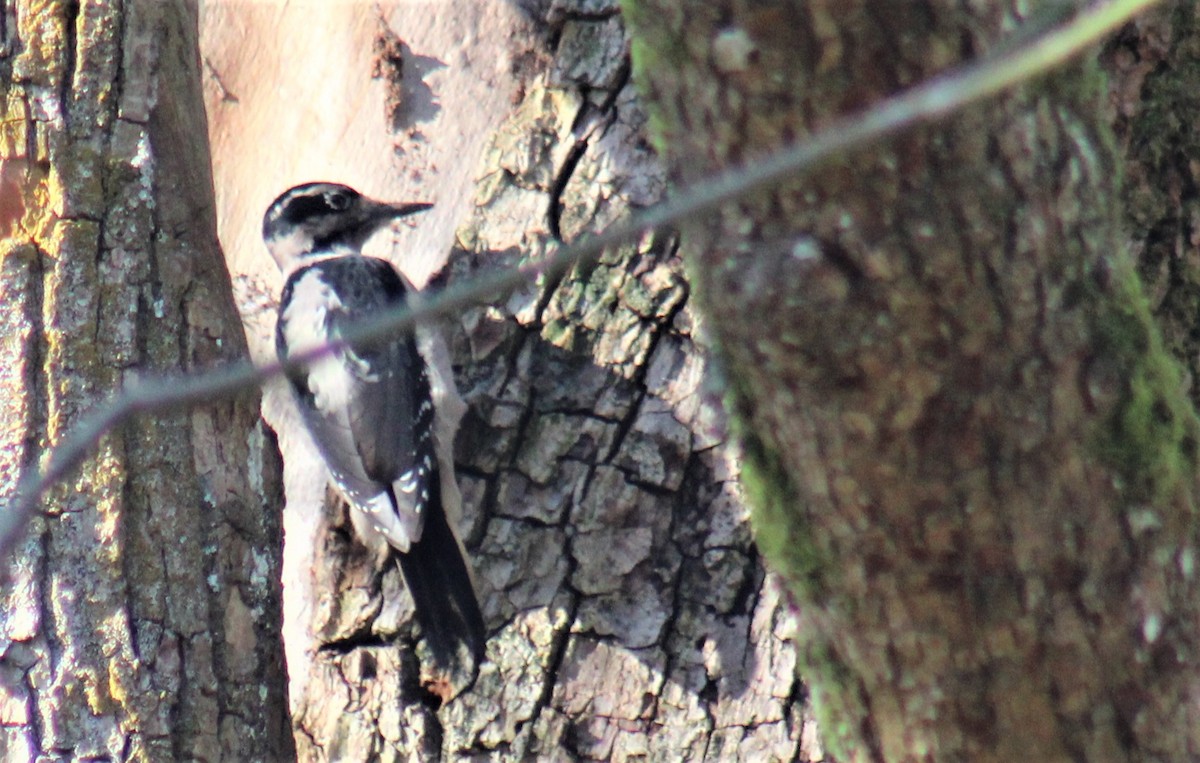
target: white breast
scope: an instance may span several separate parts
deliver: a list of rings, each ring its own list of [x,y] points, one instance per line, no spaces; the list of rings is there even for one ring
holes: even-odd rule
[[[289,354],[301,353],[325,344],[331,337],[326,334],[326,321],[328,312],[342,308],[342,303],[315,270],[304,274],[294,283],[289,304],[282,314],[283,326],[282,330]],[[327,411],[345,410],[349,404],[350,397],[358,381],[344,361],[341,353],[334,353],[308,366],[308,386],[318,410]]]

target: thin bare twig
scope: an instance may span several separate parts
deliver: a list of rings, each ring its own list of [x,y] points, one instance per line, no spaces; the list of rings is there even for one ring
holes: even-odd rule
[[[454,312],[493,298],[501,298],[541,275],[556,279],[574,265],[594,259],[603,250],[632,239],[643,232],[672,225],[759,188],[811,170],[821,162],[850,149],[887,137],[912,126],[937,120],[958,109],[1004,91],[1056,67],[1160,0],[1116,0],[1089,8],[1061,26],[1004,54],[963,66],[885,100],[856,115],[838,120],[808,139],[757,162],[729,170],[664,202],[558,251],[550,257],[517,269],[497,272],[448,289],[417,309],[399,309],[381,314],[350,329],[340,341],[298,355],[286,365],[271,362],[258,367],[246,361],[198,375],[186,375],[139,383],[89,412],[53,450],[40,473],[29,472],[20,482],[14,501],[0,515],[0,555],[6,553],[18,539],[47,488],[79,465],[106,433],[136,414],[199,405],[228,395],[335,352],[349,344],[372,340],[410,328],[418,321]]]

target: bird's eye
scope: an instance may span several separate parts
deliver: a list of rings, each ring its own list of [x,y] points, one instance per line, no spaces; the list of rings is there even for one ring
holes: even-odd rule
[[[327,193],[325,197],[326,202],[330,209],[338,212],[346,210],[350,204],[350,195],[340,192]]]

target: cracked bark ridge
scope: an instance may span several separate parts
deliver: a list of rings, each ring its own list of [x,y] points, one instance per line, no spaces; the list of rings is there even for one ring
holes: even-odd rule
[[[252,392],[189,412],[139,419],[108,435],[77,475],[53,489],[27,538],[14,555],[0,610],[0,757],[14,761],[38,759],[277,759],[291,750],[279,631],[279,468],[274,442],[259,424],[257,395]],[[0,260],[6,341],[1,351],[4,428],[0,492],[11,498],[18,477],[71,428],[88,406],[142,375],[193,370],[245,356],[244,342],[216,241],[204,124],[194,114],[200,99],[194,6],[163,2],[124,8],[114,4],[59,4],[13,13],[6,4],[0,70],[5,117],[0,137],[6,192],[14,189],[23,203],[0,234]]]
[[[842,157],[801,179],[742,199],[684,230],[698,295],[736,387],[747,438],[746,483],[755,487],[757,536],[799,602],[801,655],[824,721],[822,731],[839,759],[873,761],[1184,760],[1200,755],[1196,692],[1195,484],[1197,423],[1122,248],[1117,161],[1104,110],[1105,84],[1094,61],[1085,61],[939,123]],[[650,3],[628,3],[637,80],[653,111],[674,180],[685,183],[745,158],[762,154],[968,58],[984,55],[1024,20],[998,7],[942,2],[889,3],[885,20],[877,3]]]
[[[764,574],[748,530],[734,456],[724,443],[724,422],[717,401],[705,386],[707,363],[672,235],[657,235],[604,255],[596,266],[512,296],[505,304],[469,310],[454,338],[460,388],[470,407],[458,445],[465,495],[481,507],[470,537],[493,637],[481,675],[469,694],[442,711],[446,751],[451,756],[487,754],[502,758],[815,760],[821,755],[794,670],[795,653],[785,639],[785,608]],[[630,86],[623,26],[612,12],[562,12],[549,70],[535,78],[494,142],[477,198],[478,214],[458,231],[461,248],[450,265],[452,279],[537,258],[556,246],[660,199],[664,186],[656,158],[646,143],[644,115]]]

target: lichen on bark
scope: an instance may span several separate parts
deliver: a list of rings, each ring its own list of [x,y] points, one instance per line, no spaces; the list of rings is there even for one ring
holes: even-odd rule
[[[64,757],[143,760],[286,756],[289,749],[278,627],[278,461],[258,422],[257,397],[253,392],[193,410],[139,419],[105,435],[78,472],[52,488],[12,559],[12,583],[0,604],[0,756],[7,760]],[[216,242],[203,122],[194,116],[199,97],[195,5],[166,2],[125,7],[108,3],[43,3],[4,8],[0,82],[5,110],[0,125],[4,192],[19,200],[0,235],[5,313],[19,320],[18,341],[4,344],[4,366],[23,370],[5,386],[19,391],[4,410],[4,445],[20,456],[6,465],[0,491],[10,501],[19,478],[44,460],[94,404],[143,376],[190,371],[242,357],[245,349]]]

